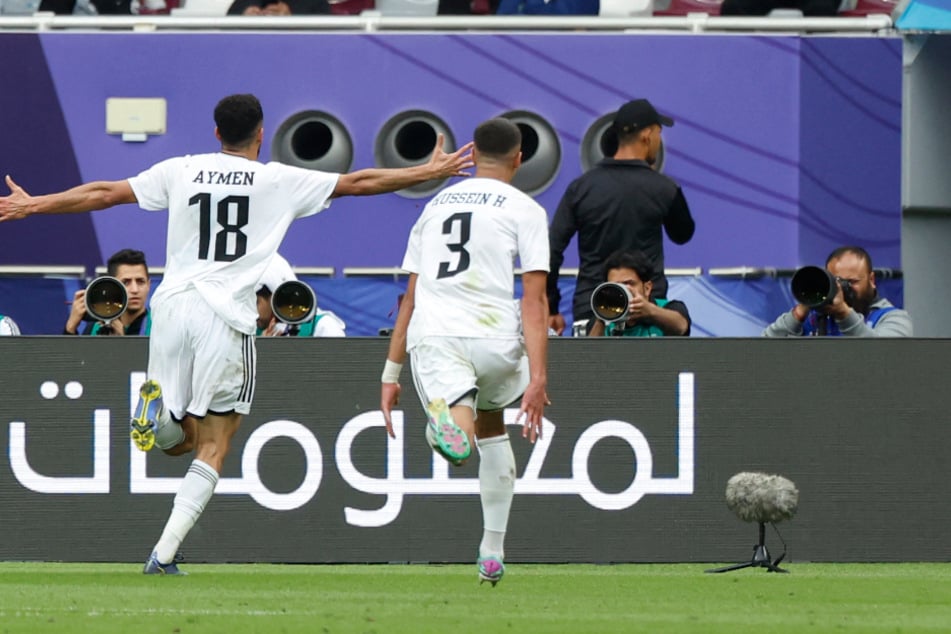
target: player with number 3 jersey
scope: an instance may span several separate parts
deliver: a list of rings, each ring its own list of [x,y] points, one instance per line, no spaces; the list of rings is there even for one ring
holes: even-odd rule
[[[411,273],[390,345],[382,379],[381,404],[389,434],[395,437],[391,413],[400,396],[399,373],[408,350],[411,357],[414,383],[429,420],[424,431],[431,448],[454,465],[464,465],[474,444],[480,452],[479,478],[484,528],[477,564],[480,579],[495,585],[504,575],[503,542],[514,492],[515,460],[504,425],[503,408],[521,400],[518,419],[525,418],[522,435],[534,442],[541,432],[543,410],[546,404],[547,299],[545,291],[549,261],[548,223],[545,209],[510,184],[521,162],[521,134],[517,125],[502,117],[484,122],[474,132],[476,177],[442,190],[427,205],[411,232],[402,268]],[[521,263],[523,288],[520,311],[514,297],[515,259]]]

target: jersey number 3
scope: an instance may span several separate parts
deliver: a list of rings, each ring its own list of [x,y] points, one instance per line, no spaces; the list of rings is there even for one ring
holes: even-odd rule
[[[451,262],[440,262],[437,275],[437,279],[452,277],[468,269],[470,265],[470,253],[464,248],[470,239],[471,220],[472,212],[460,212],[449,216],[442,225],[442,234],[452,236],[454,232],[454,224],[459,223],[458,241],[446,243],[450,252],[459,253],[455,268],[450,268]]]
[[[216,224],[222,228],[215,233],[213,261],[235,261],[247,252],[247,235],[240,230],[248,224],[249,206],[249,196],[232,195],[219,200],[216,206]],[[210,193],[198,193],[188,200],[190,206],[198,205],[200,217],[199,242],[199,259],[208,260],[212,234],[212,206]],[[234,222],[229,221],[229,213],[233,207],[235,211]]]

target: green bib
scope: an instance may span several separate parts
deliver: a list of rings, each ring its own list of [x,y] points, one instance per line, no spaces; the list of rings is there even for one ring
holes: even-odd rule
[[[632,326],[624,327],[619,336],[628,337],[661,337],[665,336],[663,330],[658,326],[654,324],[645,324],[637,322]],[[605,336],[615,336],[614,334],[619,328],[618,322],[606,323]],[[667,304],[668,300],[664,299],[658,299],[654,301],[659,307],[663,307]]]

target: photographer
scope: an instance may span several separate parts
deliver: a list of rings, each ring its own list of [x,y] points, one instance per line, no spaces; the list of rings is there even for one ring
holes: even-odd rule
[[[63,334],[70,335],[80,334],[79,329],[84,320],[88,322],[83,334],[90,335],[149,335],[151,323],[147,304],[150,292],[150,279],[144,252],[131,249],[123,249],[111,256],[107,263],[107,275],[118,279],[125,287],[127,295],[127,308],[121,316],[107,324],[100,322],[89,322],[85,298],[86,290],[82,289],[75,292],[70,312]]]
[[[550,271],[548,279],[549,326],[560,336],[565,329],[565,318],[560,312],[561,293],[558,287],[559,272],[565,259],[565,251],[576,234],[579,270],[572,302],[573,322],[580,325],[591,318],[590,294],[602,278],[607,257],[619,249],[642,251],[652,265],[652,290],[654,298],[666,298],[668,283],[664,273],[664,233],[675,244],[686,244],[695,233],[695,223],[680,185],[656,168],[662,155],[662,129],[674,125],[673,119],[659,113],[647,99],[637,99],[622,105],[615,115],[612,127],[617,136],[617,150],[612,158],[605,158],[570,184],[562,197],[550,224]]]
[[[271,302],[274,291],[285,282],[297,279],[286,259],[276,253],[256,288],[258,317],[256,336],[345,337],[345,323],[332,312],[320,310],[315,304],[314,315],[307,322],[291,327],[280,321],[274,313]]]
[[[765,329],[762,334],[767,337],[821,336],[879,337],[909,337],[913,335],[912,320],[907,312],[894,306],[886,299],[878,296],[870,255],[861,247],[847,246],[834,250],[827,259],[826,269],[837,282],[833,287],[834,295],[823,305],[813,308],[802,303],[798,304]]]
[[[608,323],[599,319],[594,320],[594,324],[589,331],[588,336],[659,337],[664,336],[690,336],[691,320],[686,306],[682,301],[651,298],[653,269],[647,257],[642,252],[618,251],[609,256],[605,263],[606,281],[624,286],[630,295],[626,318]],[[592,301],[596,301],[599,294],[595,291]]]

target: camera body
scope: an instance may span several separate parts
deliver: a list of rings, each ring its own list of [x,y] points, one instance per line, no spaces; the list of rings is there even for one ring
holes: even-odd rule
[[[817,266],[804,266],[796,271],[792,278],[791,289],[796,301],[812,309],[817,309],[831,304],[840,288],[847,305],[851,306],[855,303],[856,295],[849,282],[835,277],[825,269]]]
[[[604,282],[595,288],[591,296],[591,308],[597,318],[607,323],[623,321],[628,318],[630,310],[630,302],[634,297],[626,285],[614,282]]]

